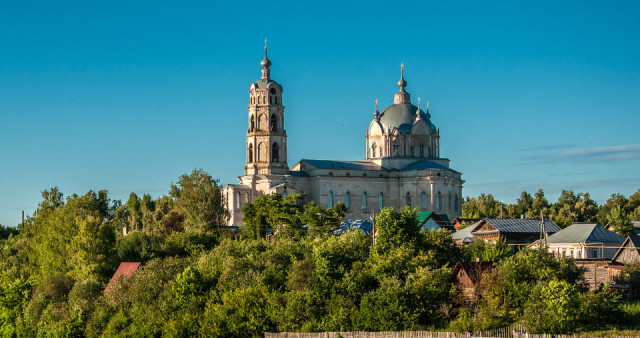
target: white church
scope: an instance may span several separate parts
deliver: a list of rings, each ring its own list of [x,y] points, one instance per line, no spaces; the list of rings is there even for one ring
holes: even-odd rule
[[[246,163],[243,176],[239,177],[240,184],[225,184],[222,193],[229,216],[228,225],[243,225],[241,208],[262,195],[276,193],[280,194],[305,193],[305,203],[313,200],[317,204],[327,208],[343,200],[349,209],[345,219],[368,219],[385,207],[401,208],[405,206],[418,207],[422,211],[434,211],[453,219],[461,215],[463,181],[460,173],[450,168],[449,159],[440,157],[439,144],[440,132],[431,121],[428,106],[426,112],[411,103],[411,96],[405,89],[407,85],[402,71],[393,103],[379,112],[376,106],[373,119],[366,130],[366,158],[361,160],[343,161],[303,159],[289,168],[287,156],[287,136],[284,122],[283,87],[272,79],[270,73],[271,62],[267,57],[267,46],[261,64],[263,77],[249,86],[248,126],[246,137]]]

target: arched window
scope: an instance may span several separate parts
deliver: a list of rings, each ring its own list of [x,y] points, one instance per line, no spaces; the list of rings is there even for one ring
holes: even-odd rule
[[[367,193],[365,192],[363,192],[362,199],[362,209],[367,209]]]
[[[379,209],[383,209],[384,207],[384,201],[383,194],[384,193],[380,192],[379,197]]]
[[[275,114],[272,114],[270,120],[270,129],[271,131],[276,132],[277,130],[277,119]]]
[[[271,95],[269,98],[269,103],[272,104],[273,102],[273,98]]]
[[[454,209],[456,212],[459,211],[459,198],[457,194],[456,193],[454,200]]]
[[[274,142],[271,148],[272,160],[272,162],[279,162],[279,148],[278,144]]]
[[[333,193],[334,192],[330,191],[328,197],[328,206],[329,208],[333,207]]]
[[[236,192],[235,195],[235,207],[236,209],[240,209],[240,196],[239,192]]]
[[[411,206],[412,203],[411,196],[410,192],[407,192],[406,197],[406,204],[407,206]]]
[[[448,209],[451,209],[452,200],[450,192],[447,197],[447,203],[448,203],[447,205]]]
[[[383,151],[382,147],[379,147],[379,157],[383,157],[384,155],[383,156]]]
[[[421,195],[421,208],[422,210],[426,210],[427,208],[427,197],[426,192],[422,192]]]
[[[278,104],[278,98],[276,95],[275,100],[275,104]]]
[[[350,206],[350,193],[348,192],[346,192],[345,197],[345,204],[348,209]]]
[[[252,133],[255,129],[255,119],[254,115],[251,115],[250,120],[250,130]]]
[[[372,146],[372,156],[370,157],[375,158],[376,156],[376,146],[375,141]]]
[[[441,194],[439,191],[437,194],[436,205],[436,209],[439,210],[441,209]]]
[[[266,148],[263,142],[258,145],[257,152],[257,162],[261,162],[265,160],[266,158]]]
[[[253,162],[253,145],[251,144],[249,145],[248,156],[248,162],[251,163]]]
[[[424,157],[424,144],[422,143],[420,143],[420,157]]]

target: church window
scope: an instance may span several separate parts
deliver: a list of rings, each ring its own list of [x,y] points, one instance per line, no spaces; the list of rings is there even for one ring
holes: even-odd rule
[[[275,88],[271,88],[270,91],[271,94],[274,95],[276,94],[276,89]]]
[[[350,193],[348,192],[346,192],[345,197],[345,204],[348,209],[350,206]]]
[[[334,192],[330,191],[328,197],[328,207],[331,208],[333,207],[333,193]]]
[[[414,157],[414,146],[410,146],[410,156],[413,157]]]
[[[272,104],[273,102],[273,98],[271,95],[269,98],[269,103]]]
[[[383,209],[384,207],[384,201],[383,194],[384,193],[380,192],[379,197],[379,209]]]
[[[363,173],[363,177],[366,177],[367,175],[367,173]]]
[[[275,114],[273,114],[271,115],[270,124],[270,130],[274,132],[278,131],[277,130],[277,119]]]
[[[248,158],[248,162],[253,162],[253,145],[251,144],[249,145]]]
[[[441,209],[441,194],[439,191],[437,194],[436,205],[436,209],[439,210]]]
[[[406,204],[407,206],[411,206],[412,201],[411,200],[411,196],[410,192],[407,192],[406,197]]]
[[[375,158],[376,156],[376,146],[375,141],[372,146],[372,158]]]
[[[456,193],[454,200],[454,211],[456,211],[456,213],[459,209],[459,198],[457,194]]]
[[[365,192],[363,192],[362,199],[362,209],[367,209],[367,193]]]
[[[257,157],[257,161],[260,162],[264,161],[266,158],[266,148],[263,142],[258,145]]]
[[[276,95],[275,100],[275,104],[278,104],[278,98]]]
[[[346,176],[349,177],[350,175],[349,171],[348,173],[347,171]]]
[[[383,157],[383,152],[382,147],[379,147],[379,156],[382,157]]]
[[[274,142],[271,149],[272,155],[272,162],[279,162],[279,148],[278,144]]]
[[[239,192],[236,192],[235,195],[235,207],[236,209],[240,209],[240,196]]]
[[[255,119],[254,115],[251,115],[250,120],[250,130],[252,133],[255,129]]]
[[[448,203],[447,206],[450,210],[451,208],[451,204],[452,200],[451,198],[451,194],[448,194],[447,203]]]
[[[427,197],[426,192],[422,192],[421,195],[421,208],[422,210],[426,210],[427,208]]]
[[[420,143],[420,157],[424,157],[424,144],[422,143]]]
[[[329,172],[329,176],[333,176],[333,172]]]

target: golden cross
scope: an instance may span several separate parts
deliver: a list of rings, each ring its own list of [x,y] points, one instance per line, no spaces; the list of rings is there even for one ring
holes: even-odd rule
[[[265,43],[265,49],[267,46],[267,39],[266,37],[264,41]]]
[[[401,71],[403,71],[404,64],[402,62],[401,65]]]
[[[429,102],[427,102],[427,111],[429,108]]]
[[[378,99],[375,99],[376,109],[377,111],[378,105]]]

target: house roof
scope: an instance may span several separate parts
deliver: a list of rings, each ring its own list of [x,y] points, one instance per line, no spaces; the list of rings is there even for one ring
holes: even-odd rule
[[[114,288],[120,276],[127,277],[131,276],[138,268],[142,262],[122,262],[119,266],[110,280],[106,288],[105,287],[105,292],[107,292],[111,289]]]
[[[475,228],[479,226],[481,221],[479,221],[474,224],[466,227],[462,229],[455,232],[452,237],[453,237],[454,241],[458,242],[467,243],[471,243],[475,240],[471,232],[476,229]]]
[[[547,238],[547,243],[622,243],[625,239],[625,238],[597,224],[581,223],[574,224],[552,235]]]
[[[622,251],[628,247],[637,249],[636,250],[640,256],[640,236],[628,236],[624,241],[612,259],[615,262]]]
[[[458,262],[453,271],[452,272],[452,277],[455,278],[460,270],[464,270],[474,284],[476,284],[482,272],[490,270],[494,267],[492,262],[480,261],[482,262]]]
[[[354,228],[359,229],[367,236],[370,236],[373,230],[373,224],[370,220],[358,219],[356,220],[347,220],[343,221],[339,228],[333,230],[334,235],[338,236],[347,231]]]
[[[418,212],[416,216],[418,223],[424,230],[428,230],[432,229],[439,230],[443,228],[454,231],[454,229],[447,215],[445,214],[437,214],[432,211],[427,212]],[[423,225],[432,215],[439,227],[438,228],[432,227],[423,226]]]
[[[475,229],[476,225],[485,221],[495,228],[501,233],[540,233],[541,227],[541,219],[506,219],[486,218],[473,225]],[[545,231],[548,233],[556,233],[562,229],[548,219],[544,219]]]

